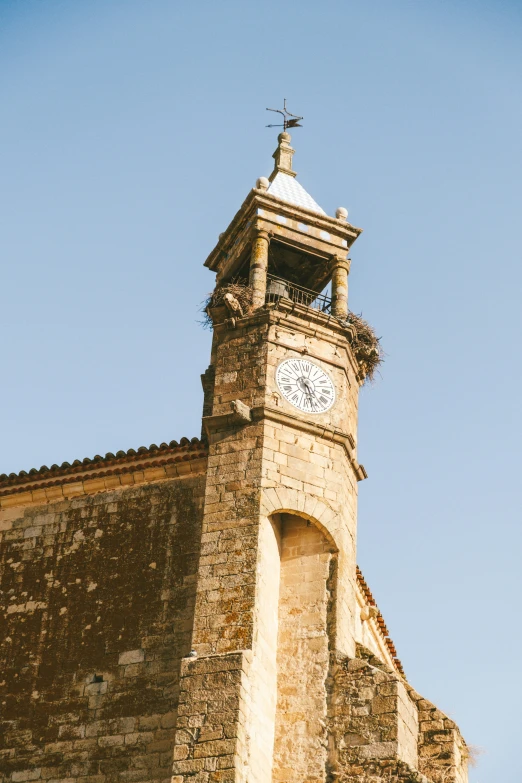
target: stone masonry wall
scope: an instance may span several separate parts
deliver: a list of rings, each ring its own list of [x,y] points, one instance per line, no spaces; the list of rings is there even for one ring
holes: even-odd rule
[[[364,783],[368,780],[385,780],[402,770],[410,770],[410,774],[417,770],[418,715],[416,705],[410,698],[406,684],[401,678],[378,661],[372,654],[362,651],[363,657],[352,659],[337,657],[332,669],[333,673],[331,712],[331,758],[340,780],[352,783]]]
[[[247,761],[251,756],[250,747],[251,741],[246,727],[248,722],[247,705],[251,705],[251,670],[252,654],[247,651],[206,656],[200,659],[185,659],[182,663],[182,676],[172,783],[182,783],[186,780],[202,783],[249,783],[254,779]]]
[[[324,690],[313,700],[317,715],[308,723],[300,717],[308,708],[308,693],[302,693],[292,707],[297,730],[302,726],[323,757],[325,737],[320,722],[326,715],[327,652],[331,643],[348,654],[354,653],[356,501],[358,477],[354,469],[358,380],[345,334],[326,317],[314,314],[263,312],[233,326],[215,326],[212,357],[215,383],[212,399],[212,412],[204,421],[209,435],[209,453],[193,642],[200,669],[226,667],[232,654],[250,651],[248,686],[238,704],[234,724],[245,718],[245,743],[234,733],[234,748],[229,742],[220,774],[197,761],[199,738],[187,744],[184,721],[203,721],[202,728],[225,732],[219,701],[209,700],[202,719],[196,689],[200,680],[187,677],[183,683],[182,700],[192,711],[177,726],[175,773],[180,781],[235,780],[234,769],[243,769],[250,783],[268,783],[272,778],[276,716],[276,668],[285,657],[278,654],[283,635],[278,640],[277,625],[279,564],[273,562],[277,553],[267,539],[269,520],[275,513],[293,514],[310,523],[326,539],[328,553],[336,552],[338,565],[332,624],[327,628],[326,615],[319,609],[320,622],[314,630],[320,650],[306,661],[311,671],[319,666],[319,687]],[[316,416],[310,431],[308,417],[300,415],[277,395],[274,374],[278,362],[289,355],[304,355],[323,364],[334,378],[339,395],[337,404],[330,412]],[[252,419],[239,422],[231,414],[236,399],[253,411]],[[312,586],[317,563],[309,557],[305,570]],[[302,772],[309,763],[304,739],[298,767]],[[285,750],[276,763],[290,769],[295,766]],[[310,780],[321,780],[326,764],[323,758]],[[326,576],[322,574],[320,603],[326,601]],[[332,442],[338,432],[343,436]]]
[[[350,659],[337,655],[332,660],[331,698],[329,719],[330,733],[330,761],[338,783],[467,783],[467,748],[456,725],[435,707],[412,689],[410,685],[368,650],[358,645],[358,658]]]
[[[164,457],[185,460],[185,478],[178,477],[183,466],[154,464],[137,472],[142,485],[111,490],[104,481],[122,481],[119,474],[61,485],[52,478],[42,495],[52,501],[41,507],[33,492],[8,493],[0,512],[0,637],[6,641],[0,653],[0,776],[7,783],[151,783],[214,783],[466,783],[466,748],[455,725],[412,690],[402,676],[356,642],[361,630],[361,605],[355,563],[357,482],[366,475],[356,459],[356,426],[359,380],[343,327],[325,315],[292,310],[264,312],[215,329],[211,368],[206,374],[205,432],[208,436],[208,459],[194,443],[195,460],[172,449]],[[295,411],[275,390],[275,371],[281,359],[304,355],[323,366],[334,380],[339,398],[331,410],[312,419]],[[92,493],[52,502],[65,486],[72,493]]]
[[[143,783],[153,780],[170,781],[179,688],[180,660],[190,649],[201,531],[202,500],[205,476],[201,475],[82,497],[43,506],[13,507],[1,513],[0,522],[3,538],[0,549],[0,637],[3,642],[0,654],[0,780],[15,783],[38,780],[65,783]]]
[[[274,537],[269,525],[260,525],[259,505],[260,501],[259,482],[263,449],[263,424],[255,422],[245,425],[231,425],[228,421],[232,402],[238,399],[250,407],[263,402],[266,377],[267,324],[255,322],[255,328],[237,329],[215,328],[212,354],[215,385],[212,397],[212,424],[210,438],[202,534],[202,545],[198,576],[193,646],[202,660],[197,664],[204,668],[203,656],[209,657],[208,666],[228,666],[229,656],[239,651],[269,649],[271,658],[260,665],[259,654],[250,662],[249,686],[257,707],[246,715],[248,744],[240,746],[236,737],[236,747],[219,778],[214,771],[201,770],[195,760],[173,767],[186,781],[198,773],[198,780],[235,780],[233,772],[237,758],[250,783],[264,781],[272,763],[275,704],[275,652],[276,622],[256,623],[257,587],[263,586],[267,612],[277,612],[277,590],[266,577],[271,571],[270,564],[279,554],[260,544],[266,533],[269,543]],[[198,681],[189,678],[184,681],[183,699],[187,705],[194,705],[194,714],[186,719],[198,721],[198,700],[190,690]],[[221,709],[215,700],[209,700],[209,708],[218,710],[218,714],[206,713],[204,726],[219,725]],[[181,722],[176,743],[186,744]],[[242,704],[237,709],[246,714],[247,706]]]
[[[335,730],[338,740],[338,752],[345,760],[356,761],[372,759],[398,759],[416,768],[417,758],[418,718],[416,706],[410,698],[405,683],[395,674],[382,665],[375,666],[376,659],[372,655],[370,660],[363,658],[339,659],[335,672],[334,705],[333,709]]]
[[[355,620],[357,609],[355,567],[358,481],[352,462],[356,455],[358,398],[359,386],[349,345],[345,335],[335,333],[328,323],[316,323],[294,312],[274,314],[269,336],[265,406],[270,406],[265,424],[262,480],[263,506],[268,512],[283,510],[298,512],[317,521],[338,552],[338,580],[336,598],[336,626],[332,631],[336,648],[348,655],[355,655]],[[290,356],[309,358],[323,367],[333,380],[337,391],[337,401],[330,410],[312,419],[318,430],[310,431],[305,427],[311,417],[300,414],[276,392],[275,374],[278,364]],[[341,442],[333,442],[333,432],[343,433],[354,444],[349,456]],[[322,436],[320,427],[326,427]]]
[[[410,696],[417,706],[419,719],[419,770],[436,783],[468,783],[468,765],[469,751],[456,724],[430,702],[424,699],[411,688]]]

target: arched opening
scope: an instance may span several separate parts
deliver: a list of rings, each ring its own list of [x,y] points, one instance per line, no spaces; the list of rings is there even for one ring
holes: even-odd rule
[[[276,783],[314,783],[325,780],[327,749],[327,684],[330,651],[334,645],[335,627],[335,592],[337,559],[335,546],[314,523],[294,514],[280,513],[272,515],[271,520],[279,546],[280,558],[280,571],[277,619],[277,696],[272,781]]]

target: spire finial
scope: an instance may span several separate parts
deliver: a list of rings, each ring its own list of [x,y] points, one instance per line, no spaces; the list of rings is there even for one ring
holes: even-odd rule
[[[278,172],[281,172],[292,177],[296,177],[296,172],[293,171],[292,166],[292,162],[294,151],[290,144],[291,138],[290,134],[284,131],[279,134],[278,139],[279,144],[273,155],[275,162],[274,170],[273,171],[269,178],[270,182],[274,179]]]
[[[281,114],[283,118],[283,124],[270,124],[265,127],[283,127],[283,131],[279,134],[278,139],[279,145],[273,156],[275,160],[275,167],[269,179],[271,182],[275,177],[279,170],[280,171],[295,178],[296,174],[292,169],[292,159],[294,152],[290,145],[291,137],[287,132],[287,128],[302,127],[298,122],[304,118],[302,116],[294,115],[288,111],[285,97],[283,110],[267,108],[266,110]]]

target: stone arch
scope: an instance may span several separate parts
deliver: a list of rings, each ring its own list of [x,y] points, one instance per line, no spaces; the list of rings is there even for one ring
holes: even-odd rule
[[[309,521],[316,526],[329,542],[336,553],[340,548],[337,541],[337,532],[338,514],[322,500],[290,488],[282,487],[263,489],[261,503],[261,513],[268,517],[272,517],[276,514],[293,514]]]

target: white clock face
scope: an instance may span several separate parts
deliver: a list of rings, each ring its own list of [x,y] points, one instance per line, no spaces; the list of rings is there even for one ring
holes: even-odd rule
[[[276,380],[279,390],[286,400],[299,410],[308,413],[323,413],[332,407],[335,401],[335,387],[330,377],[318,366],[307,359],[297,358],[289,358],[280,363],[276,371]]]

